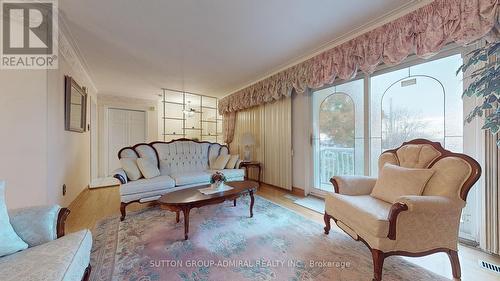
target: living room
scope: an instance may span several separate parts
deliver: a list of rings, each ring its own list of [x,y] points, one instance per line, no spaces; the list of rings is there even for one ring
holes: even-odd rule
[[[308,1],[302,0],[244,1],[18,0],[0,0],[1,17],[0,90],[0,280],[349,280],[500,280],[500,135],[500,71],[500,2],[493,0],[440,0]]]

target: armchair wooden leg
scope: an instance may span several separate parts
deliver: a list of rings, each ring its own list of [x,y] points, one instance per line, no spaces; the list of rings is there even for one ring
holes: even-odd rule
[[[385,257],[384,253],[382,251],[375,249],[371,249],[373,261],[374,270],[374,274],[373,281],[381,281],[382,279],[382,275],[383,265]]]
[[[330,217],[325,211],[324,218],[325,225],[324,229],[324,233],[328,235],[331,228],[330,221]]]
[[[126,208],[127,204],[122,202],[121,201],[120,210],[121,214],[120,221],[123,221],[125,219],[126,213]]]
[[[447,253],[450,260],[452,271],[453,277],[457,279],[460,279],[461,277],[461,271],[459,259],[457,251],[450,250],[449,249]]]

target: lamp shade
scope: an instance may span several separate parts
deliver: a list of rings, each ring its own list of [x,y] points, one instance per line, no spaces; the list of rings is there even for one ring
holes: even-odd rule
[[[241,144],[245,146],[251,146],[255,144],[255,140],[252,134],[248,133],[244,133],[242,136],[241,140]]]

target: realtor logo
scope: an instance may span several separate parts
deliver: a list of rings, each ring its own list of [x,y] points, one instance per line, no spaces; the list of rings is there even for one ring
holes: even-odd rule
[[[2,17],[1,38],[0,68],[7,69],[53,69],[57,68],[57,41],[58,29],[57,4],[56,0],[32,1],[26,1],[0,0]]]

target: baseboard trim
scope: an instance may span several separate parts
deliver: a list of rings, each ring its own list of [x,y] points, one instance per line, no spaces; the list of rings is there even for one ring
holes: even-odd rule
[[[87,187],[86,187],[80,191],[80,193],[68,204],[67,208],[71,209],[77,202],[81,201],[88,192],[91,190],[88,185]]]
[[[305,197],[305,190],[302,188],[296,187],[292,187],[291,193],[294,195],[302,197]]]

